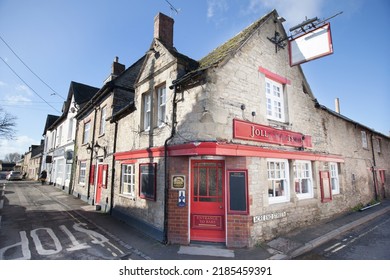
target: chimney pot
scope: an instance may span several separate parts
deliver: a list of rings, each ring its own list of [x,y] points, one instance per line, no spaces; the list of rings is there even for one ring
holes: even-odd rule
[[[173,29],[174,21],[172,18],[165,15],[161,13],[159,13],[155,16],[154,23],[154,38],[156,38],[160,40],[164,43],[166,47],[172,48],[173,46]]]
[[[340,114],[340,105],[339,98],[336,98],[335,101],[335,109],[336,113]]]

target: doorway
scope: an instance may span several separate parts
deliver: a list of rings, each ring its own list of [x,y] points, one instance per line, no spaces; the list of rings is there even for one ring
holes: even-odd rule
[[[193,160],[191,163],[191,197],[190,220],[190,237],[191,241],[221,242],[225,242],[225,238],[226,234],[225,229],[225,170],[224,161],[218,160]]]

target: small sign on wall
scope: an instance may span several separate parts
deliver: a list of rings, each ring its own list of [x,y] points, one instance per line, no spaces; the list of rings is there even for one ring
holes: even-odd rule
[[[171,182],[172,189],[180,190],[184,190],[185,188],[185,175],[172,175],[172,179]]]
[[[184,191],[179,191],[178,196],[178,206],[181,207],[185,207],[186,204],[185,199],[185,191],[183,190]]]

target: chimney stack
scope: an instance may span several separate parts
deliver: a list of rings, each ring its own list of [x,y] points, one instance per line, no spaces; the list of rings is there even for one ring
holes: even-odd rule
[[[125,69],[125,65],[124,65],[120,63],[119,64],[119,60],[118,56],[116,56],[112,65],[112,75],[116,76],[122,73]]]
[[[340,105],[339,98],[336,98],[335,101],[335,109],[336,113],[340,114]]]
[[[171,18],[161,13],[159,13],[155,16],[154,21],[154,38],[158,39],[164,43],[166,47],[171,48],[173,47],[173,30],[174,20]]]

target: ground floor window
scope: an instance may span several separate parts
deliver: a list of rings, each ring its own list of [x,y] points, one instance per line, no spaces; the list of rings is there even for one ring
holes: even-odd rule
[[[79,184],[83,185],[85,184],[86,176],[86,161],[82,161],[80,162],[79,171]]]
[[[122,170],[121,189],[121,194],[126,195],[131,197],[135,197],[135,165],[133,164],[123,164],[122,166]]]
[[[72,164],[66,164],[66,178],[64,179],[69,180],[70,180],[71,174]]]
[[[267,162],[268,189],[269,203],[273,203],[284,202],[289,201],[290,197],[289,192],[289,165],[287,160],[277,159],[268,159]]]
[[[309,161],[302,161],[296,160],[293,167],[294,171],[294,177],[295,191],[297,195],[298,198],[312,198],[313,196],[312,172],[311,167],[311,162]]]
[[[64,173],[64,159],[60,159],[59,161],[58,159],[56,163],[57,165],[56,171],[57,169],[56,177],[61,179],[62,180],[64,176],[63,171]]]
[[[329,167],[330,171],[330,179],[332,191],[332,194],[339,194],[340,191],[339,186],[338,168],[338,167],[337,163],[330,163]]]
[[[154,163],[147,163],[145,164],[140,164],[139,167],[140,171],[139,172],[140,179],[139,177],[139,196],[142,198],[150,200],[156,200],[156,164]]]

